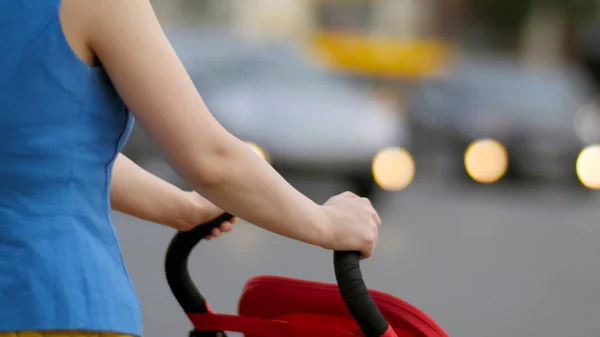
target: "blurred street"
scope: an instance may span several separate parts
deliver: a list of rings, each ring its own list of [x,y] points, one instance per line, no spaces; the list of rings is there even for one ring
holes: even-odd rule
[[[535,337],[565,336],[598,337],[600,304],[600,227],[598,221],[600,214],[595,199],[550,187],[521,191],[517,189],[470,189],[429,177],[418,178],[406,191],[385,195],[379,210],[384,222],[376,255],[363,264],[363,274],[370,288],[386,291],[415,305],[433,317],[451,336],[470,337],[499,337],[512,336]],[[239,223],[233,232],[217,240],[201,244],[191,259],[192,274],[216,311],[234,313],[244,282],[254,275],[270,274],[330,282],[334,281],[332,259],[329,252],[284,239],[245,223]],[[190,324],[170,293],[163,271],[164,252],[173,233],[171,229],[147,223],[116,213],[114,217],[128,268],[141,298],[147,336],[187,336]],[[324,181],[292,179],[294,184],[318,202],[340,189]]]

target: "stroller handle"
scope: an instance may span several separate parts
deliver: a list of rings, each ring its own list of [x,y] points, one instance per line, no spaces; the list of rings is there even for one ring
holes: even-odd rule
[[[214,228],[218,228],[222,223],[233,219],[232,215],[226,213],[216,218],[203,224],[188,232],[178,232],[171,241],[167,251],[165,262],[165,269],[167,281],[174,296],[186,314],[195,313],[205,313],[209,311],[206,300],[196,287],[189,273],[188,266],[188,258],[194,247],[205,237],[209,235]],[[379,337],[384,335],[390,327],[372,299],[364,282],[360,268],[358,252],[346,252],[334,251],[334,266],[337,283],[344,301],[351,314],[367,337]]]
[[[378,337],[384,336],[388,330],[389,325],[372,298],[364,282],[360,267],[359,258],[361,253],[357,252],[350,252],[334,251],[334,268],[338,287],[344,301],[352,316],[356,321],[365,335],[369,337],[373,336]]]

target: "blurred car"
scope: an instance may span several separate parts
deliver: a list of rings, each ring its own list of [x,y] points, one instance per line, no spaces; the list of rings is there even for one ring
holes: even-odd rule
[[[536,69],[527,67],[511,61],[486,61],[468,60],[452,69],[442,77],[422,84],[415,92],[411,106],[415,110],[412,117],[417,129],[428,131],[433,140],[442,140],[452,159],[451,167],[461,175],[483,183],[493,183],[503,178],[536,178],[577,181],[577,176],[586,186],[591,178],[583,176],[582,171],[590,172],[577,163],[585,148],[600,142],[600,109],[591,99],[591,88],[585,77],[575,69]]]
[[[350,190],[364,196],[372,197],[378,186],[387,190],[401,190],[411,182],[415,170],[408,150],[410,137],[407,124],[396,111],[397,107],[390,101],[381,100],[378,95],[356,87],[310,62],[297,46],[276,42],[261,42],[245,39],[229,34],[209,34],[192,31],[179,31],[170,33],[170,39],[207,105],[217,120],[234,135],[250,144],[282,174],[298,172],[347,180]]]

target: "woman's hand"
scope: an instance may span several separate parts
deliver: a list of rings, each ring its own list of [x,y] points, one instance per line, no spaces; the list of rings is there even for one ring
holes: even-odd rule
[[[189,231],[201,224],[214,219],[221,215],[223,211],[195,192],[185,191],[154,175],[140,167],[124,155],[119,154],[114,164],[111,185],[111,207],[115,210],[141,219],[160,224],[182,231]],[[237,219],[234,218],[231,222],[224,222],[220,227],[215,229],[207,239],[218,236],[223,232],[229,232]]]
[[[216,206],[206,199],[194,191],[186,192],[191,204],[190,213],[185,224],[177,226],[176,230],[183,231],[189,231],[204,223],[214,219],[221,215],[224,211]],[[211,235],[204,238],[206,240],[210,240],[213,238],[219,237],[223,232],[229,232],[233,229],[233,225],[237,222],[237,218],[233,218],[232,220],[221,224],[219,228],[212,229]]]
[[[362,198],[351,192],[346,192],[329,199],[323,206],[328,219],[329,235],[323,247],[327,249],[343,251],[360,251],[363,259],[371,256],[376,248],[378,236],[378,230],[381,225],[381,219],[369,200],[365,198]]]

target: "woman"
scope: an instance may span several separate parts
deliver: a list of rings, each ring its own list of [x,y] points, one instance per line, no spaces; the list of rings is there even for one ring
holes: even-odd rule
[[[57,336],[78,335],[142,335],[141,315],[138,300],[126,271],[110,219],[110,206],[138,217],[184,229],[218,214],[223,209],[269,231],[330,250],[359,250],[365,258],[371,255],[375,247],[380,219],[368,200],[346,193],[333,197],[323,205],[317,205],[294,189],[244,143],[227,132],[210,114],[164,34],[148,0],[3,0],[0,4],[0,330],[11,336],[36,334]],[[128,111],[132,111],[139,122],[162,148],[172,164],[199,194],[183,192],[143,171],[118,153],[130,132],[133,120]],[[228,230],[232,224],[224,224],[222,230]]]

